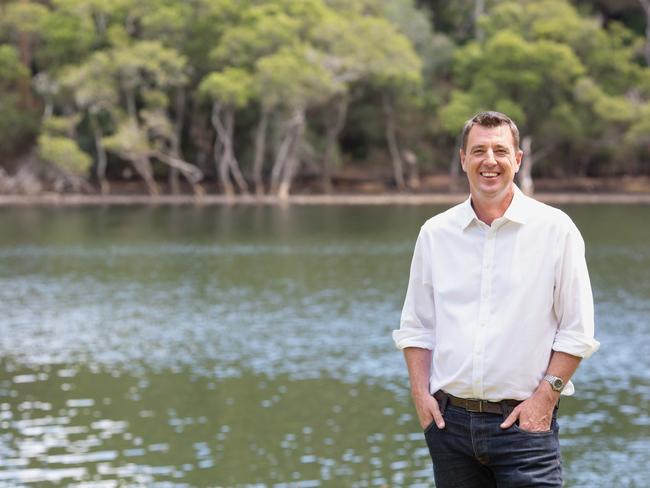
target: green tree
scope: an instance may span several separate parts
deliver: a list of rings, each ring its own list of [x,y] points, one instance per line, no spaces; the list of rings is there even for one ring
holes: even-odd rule
[[[39,39],[39,27],[43,18],[47,17],[48,9],[40,4],[25,0],[10,3],[4,7],[0,21],[0,28],[8,39],[17,47],[22,65],[30,72],[32,65],[34,48]],[[32,108],[34,104],[29,81],[21,77],[19,84],[20,102],[23,107]]]
[[[38,118],[35,112],[30,110],[25,110],[24,105],[21,104],[20,87],[30,83],[28,71],[21,62],[16,48],[9,45],[0,45],[0,152],[3,162],[20,152],[23,147],[29,144],[36,134],[38,125]]]
[[[72,66],[62,72],[60,77],[62,85],[72,94],[77,108],[87,113],[93,135],[97,158],[96,173],[102,193],[107,193],[110,188],[106,176],[106,171],[108,159],[103,142],[104,131],[102,121],[102,114],[109,119],[111,113],[118,106],[119,98],[118,88],[115,82],[115,71],[111,56],[105,52],[101,51],[95,53],[82,64],[77,66]]]
[[[232,196],[234,192],[231,175],[242,193],[248,193],[248,186],[241,172],[234,150],[234,139],[235,111],[247,105],[253,95],[253,77],[241,68],[227,68],[223,71],[210,73],[199,85],[199,92],[205,97],[212,100],[212,111],[211,120],[217,134],[214,150],[215,163],[218,167],[218,173],[224,192],[227,196]]]
[[[305,127],[307,109],[322,103],[331,97],[333,93],[341,90],[340,82],[333,77],[331,72],[324,68],[320,53],[308,45],[299,45],[292,48],[285,48],[272,55],[260,59],[257,64],[258,78],[260,84],[263,88],[262,95],[267,105],[282,107],[289,116],[283,138],[279,146],[271,174],[271,192],[282,198],[286,198],[289,194],[293,178],[299,163],[299,146]]]
[[[454,73],[458,89],[453,92],[449,104],[442,109],[439,116],[444,126],[452,133],[457,133],[466,119],[478,110],[494,109],[509,113],[520,124],[525,159],[519,177],[524,191],[532,191],[532,169],[534,164],[560,148],[577,150],[587,161],[612,138],[606,136],[607,124],[615,118],[626,119],[631,113],[624,92],[629,89],[630,81],[642,79],[643,71],[634,61],[635,38],[618,24],[611,25],[609,33],[600,29],[595,19],[582,17],[568,2],[561,0],[546,0],[542,2],[522,1],[505,1],[496,6],[480,20],[486,36],[485,42],[471,42],[458,51],[455,60]],[[593,137],[598,143],[587,143]]]
[[[115,75],[125,102],[127,119],[119,122],[117,132],[106,140],[106,147],[132,162],[133,166],[144,180],[150,193],[156,196],[159,192],[150,158],[155,155],[158,160],[180,171],[192,186],[196,194],[202,194],[202,189],[196,185],[202,177],[201,171],[182,160],[175,149],[178,145],[174,131],[156,131],[146,125],[144,116],[147,112],[139,113],[138,99],[144,109],[153,110],[156,115],[156,127],[160,127],[159,118],[168,116],[165,111],[169,105],[168,90],[180,87],[187,83],[186,62],[184,57],[173,49],[163,47],[160,43],[153,41],[138,41],[130,45],[121,46],[111,51],[111,58],[114,64]],[[172,148],[163,150],[159,147],[162,140]],[[149,134],[156,135],[155,141],[147,139]]]

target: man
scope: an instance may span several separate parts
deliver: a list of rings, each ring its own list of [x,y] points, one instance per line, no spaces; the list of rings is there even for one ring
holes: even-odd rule
[[[562,479],[556,412],[560,394],[571,395],[575,389],[570,380],[580,361],[595,352],[600,344],[593,337],[593,301],[584,254],[584,241],[567,214],[525,196],[513,183],[522,161],[518,129],[511,119],[498,112],[481,112],[466,122],[462,133],[461,164],[470,184],[470,196],[465,202],[429,219],[422,227],[416,243],[399,331],[392,332],[397,347],[403,350],[408,368],[413,400],[433,462],[436,487],[561,487]]]

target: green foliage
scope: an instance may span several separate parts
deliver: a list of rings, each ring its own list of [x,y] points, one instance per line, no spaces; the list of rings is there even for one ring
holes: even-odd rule
[[[259,58],[271,54],[284,46],[300,40],[301,19],[292,16],[277,5],[271,4],[254,5],[242,13],[241,23],[226,30],[220,41],[210,53],[210,58],[218,68],[227,65],[233,65],[251,69]]]
[[[41,134],[38,139],[38,155],[41,160],[46,161],[56,166],[65,172],[81,176],[85,176],[88,172],[92,164],[92,159],[88,154],[82,151],[74,140],[67,137],[57,136],[46,134]]]
[[[99,51],[90,56],[83,64],[75,66],[68,66],[61,70],[59,79],[64,88],[68,90],[79,108],[95,113],[100,111],[113,109],[119,102],[118,90],[114,79],[117,75],[116,68],[111,55],[103,51]]]
[[[38,130],[38,117],[33,111],[27,110],[21,104],[21,98],[18,93],[20,83],[28,83],[28,71],[20,62],[17,50],[11,45],[0,45],[0,164],[22,150],[27,145],[34,140]]]
[[[74,133],[74,130],[81,118],[81,114],[77,114],[69,116],[52,116],[47,118],[43,121],[42,128],[45,133],[52,136],[65,136]]]
[[[627,132],[629,141],[635,138],[626,130],[638,115],[632,100],[644,93],[650,77],[648,70],[637,62],[640,39],[619,23],[612,22],[605,31],[594,18],[582,15],[567,0],[519,1],[506,0],[494,6],[479,22],[486,36],[482,42],[470,42],[456,51],[454,62],[455,88],[449,102],[440,112],[443,127],[451,134],[457,134],[463,121],[479,110],[494,109],[508,113],[517,121],[524,135],[532,136],[538,150],[546,145],[565,148],[579,156],[581,172],[588,171],[589,161],[606,157],[613,163],[625,153],[620,151],[620,141]],[[566,162],[566,168],[572,168],[571,162]]]
[[[276,106],[281,105],[290,109],[303,108],[326,101],[335,93],[343,89],[341,82],[337,81],[323,65],[322,54],[305,45],[284,48],[272,55],[264,57],[257,64],[258,80],[262,97],[266,106]]]
[[[35,112],[26,110],[21,106],[19,97],[16,93],[10,92],[3,93],[0,89],[0,166],[27,148],[32,144],[38,134],[39,126],[39,121],[38,116]]]
[[[429,78],[430,84],[435,80],[432,78],[450,72],[455,46],[452,40],[446,35],[434,32],[431,27],[427,11],[417,8],[412,0],[375,0],[380,17],[386,18],[399,33],[408,38],[422,64],[422,73],[425,78]]]
[[[599,118],[605,121],[613,123],[620,122],[631,122],[634,118],[636,114],[636,109],[630,102],[630,100],[622,96],[611,96],[606,93],[591,78],[585,78],[580,80],[576,86],[576,91],[577,99],[584,104],[590,107]]]
[[[439,113],[442,127],[452,135],[456,135],[461,131],[466,120],[473,114],[479,111],[487,109],[487,106],[482,106],[480,102],[474,99],[471,94],[460,90],[456,90],[451,93],[451,100],[446,106],[442,107]]]
[[[141,86],[147,86],[165,88],[175,86],[180,86],[188,82],[188,78],[185,72],[186,66],[186,58],[174,49],[165,47],[158,41],[140,41],[130,45],[115,49],[113,53],[113,60],[117,74],[123,86],[129,89],[135,89]]]
[[[383,164],[385,140],[381,99],[389,100],[395,111],[397,131],[404,148],[417,152],[424,167],[443,166],[464,121],[478,110],[497,109],[512,116],[537,147],[562,148],[549,156],[548,173],[573,172],[607,168],[647,169],[650,92],[650,70],[643,57],[645,21],[623,13],[615,1],[597,2],[607,22],[593,14],[589,2],[562,0],[485,0],[485,14],[474,20],[475,0],[300,0],[65,0],[33,1],[4,0],[0,20],[0,153],[11,158],[41,133],[49,137],[37,144],[66,148],[75,160],[69,137],[74,133],[84,147],[101,134],[110,151],[132,161],[173,139],[188,156],[206,149],[197,140],[211,140],[207,100],[223,105],[236,119],[234,147],[248,147],[261,113],[271,112],[269,134],[279,134],[288,111],[305,111],[305,133],[316,152],[323,147],[326,117],[341,100],[349,105],[345,139],[349,141],[340,161],[348,161],[351,154],[380,155],[367,166]],[[562,167],[552,161],[570,158]]]
[[[57,67],[68,63],[80,61],[90,50],[95,39],[94,26],[89,19],[54,11],[49,13],[42,18],[40,22],[39,34],[42,39],[37,54],[38,64],[44,67],[52,66]]]
[[[552,0],[515,2],[511,0],[500,3],[480,21],[489,39],[504,31],[510,31],[529,41],[545,40],[566,46],[574,52],[591,76],[610,93],[621,91],[632,84],[636,83],[641,73],[641,67],[635,62],[642,40],[618,22],[611,22],[604,31],[595,17],[586,17],[566,0]]]
[[[539,127],[542,122],[551,116],[554,105],[562,103],[572,97],[574,84],[585,71],[580,61],[575,54],[568,46],[547,40],[529,41],[514,32],[500,31],[482,45],[471,43],[456,52],[456,75],[461,84],[468,92],[467,96],[453,94],[451,106],[445,111],[453,115],[452,122],[444,125],[450,129],[458,130],[459,126],[459,118],[465,120],[480,109],[501,107],[523,126],[531,130]]]
[[[241,108],[247,105],[253,95],[254,85],[253,77],[249,73],[242,69],[238,68],[227,68],[222,72],[213,72],[203,79],[199,86],[198,91],[201,96],[216,101],[233,108]]]
[[[0,90],[4,90],[12,88],[19,79],[28,77],[28,71],[20,62],[17,51],[13,46],[5,45],[0,45]]]
[[[119,125],[115,133],[109,136],[103,138],[103,143],[107,150],[115,153],[126,160],[132,160],[144,155],[148,155],[151,151],[151,144],[147,136],[146,132],[129,120],[125,119]]]
[[[20,32],[30,35],[35,35],[39,33],[41,22],[48,14],[48,9],[43,5],[33,2],[29,3],[17,2],[12,2],[5,6],[2,17],[0,19],[0,26],[6,31],[15,36]]]

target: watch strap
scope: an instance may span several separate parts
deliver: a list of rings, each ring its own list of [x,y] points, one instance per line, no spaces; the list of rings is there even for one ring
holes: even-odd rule
[[[543,379],[547,381],[551,386],[551,388],[555,391],[560,392],[564,389],[565,385],[564,381],[559,377],[550,374],[546,374]]]

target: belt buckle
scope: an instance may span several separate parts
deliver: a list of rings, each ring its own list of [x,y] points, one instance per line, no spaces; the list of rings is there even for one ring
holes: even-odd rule
[[[483,401],[479,399],[466,399],[466,411],[473,413],[483,413]]]

